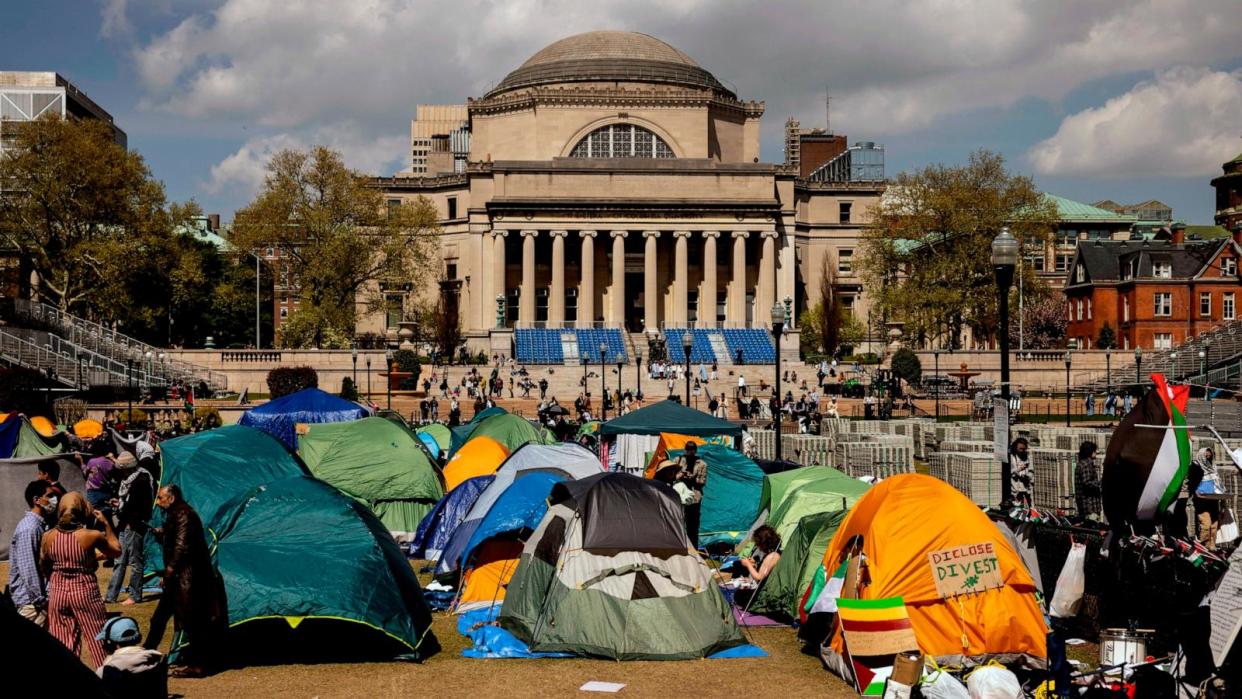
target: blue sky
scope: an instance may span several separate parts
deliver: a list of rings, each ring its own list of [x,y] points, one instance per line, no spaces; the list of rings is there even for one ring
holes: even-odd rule
[[[765,100],[762,158],[781,161],[781,128],[790,115],[808,126],[823,126],[825,89],[832,93],[832,127],[852,139],[884,143],[890,174],[934,162],[958,163],[979,146],[1002,152],[1014,171],[1031,174],[1045,190],[1080,201],[1162,199],[1189,223],[1210,223],[1214,202],[1209,182],[1223,162],[1242,152],[1242,71],[1238,0],[1054,1],[999,0],[831,2],[818,1],[668,0],[581,3],[558,0],[461,0],[451,3],[381,0],[282,2],[263,0],[11,0],[0,6],[0,70],[58,70],[112,113],[174,200],[194,199],[227,219],[253,196],[271,150],[325,143],[342,151],[352,167],[388,175],[407,165],[408,125],[416,103],[458,103],[480,94],[539,48],[568,34],[604,28],[649,32],[686,52],[747,99]]]

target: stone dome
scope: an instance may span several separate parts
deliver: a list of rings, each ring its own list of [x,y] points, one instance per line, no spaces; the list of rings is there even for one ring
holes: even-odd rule
[[[490,97],[520,88],[572,82],[640,82],[666,84],[717,91],[735,98],[735,95],[685,53],[658,39],[642,33],[621,31],[594,31],[568,37],[557,41],[540,50],[509,74],[486,95]]]

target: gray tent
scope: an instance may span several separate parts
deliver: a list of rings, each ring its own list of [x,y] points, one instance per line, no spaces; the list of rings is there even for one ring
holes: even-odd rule
[[[47,461],[54,461],[59,463],[61,469],[59,481],[67,491],[85,492],[85,482],[75,453],[61,453],[61,454],[0,460],[0,493],[4,493],[0,500],[0,560],[7,561],[13,533],[18,523],[28,510],[23,499],[25,489],[28,483],[36,479],[38,472],[38,464]]]

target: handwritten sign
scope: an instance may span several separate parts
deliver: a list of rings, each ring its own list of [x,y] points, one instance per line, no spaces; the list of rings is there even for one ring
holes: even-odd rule
[[[975,593],[1003,586],[1003,582],[994,545],[991,541],[930,552],[928,556],[938,594],[942,598],[948,598],[959,595]]]

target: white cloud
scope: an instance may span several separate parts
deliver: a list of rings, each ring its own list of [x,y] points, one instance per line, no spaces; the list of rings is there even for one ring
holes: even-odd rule
[[[129,38],[133,33],[133,26],[128,17],[127,10],[128,0],[104,0],[103,7],[101,11],[101,21],[100,35],[105,38]]]
[[[1242,121],[1242,70],[1232,72],[1214,71],[1205,68],[1180,67],[1161,72],[1152,80],[1139,83],[1134,88],[1099,107],[1086,109],[1064,119],[1054,135],[1030,149],[1029,157],[1036,171],[1042,174],[1109,177],[1160,176],[1190,177],[1211,175],[1219,170],[1220,164],[1239,149]]]
[[[208,193],[216,195],[227,189],[245,197],[253,196],[262,186],[267,173],[267,163],[275,152],[286,149],[306,149],[313,145],[324,145],[341,152],[347,166],[365,173],[384,173],[396,170],[408,157],[408,139],[403,136],[368,137],[353,123],[347,122],[313,130],[307,133],[281,133],[249,139],[238,150],[210,168],[210,177],[204,186]]]

